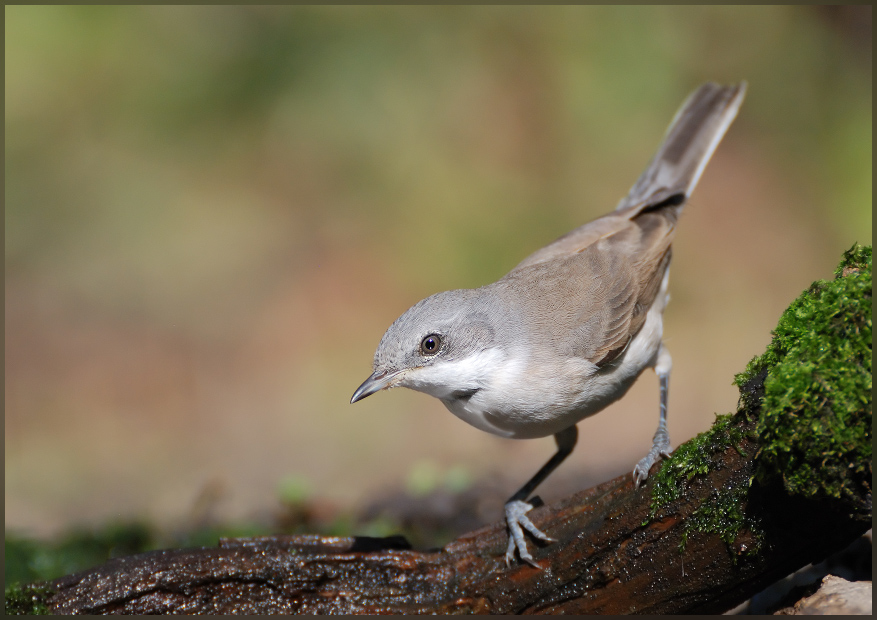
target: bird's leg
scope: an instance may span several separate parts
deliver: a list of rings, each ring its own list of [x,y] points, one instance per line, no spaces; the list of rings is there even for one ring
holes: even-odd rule
[[[533,536],[544,541],[550,542],[554,540],[536,528],[526,515],[534,506],[526,500],[539,484],[545,480],[565,459],[572,452],[577,440],[577,429],[574,425],[559,432],[554,435],[558,450],[552,457],[524,486],[509,499],[505,505],[505,513],[510,535],[506,556],[506,564],[511,565],[516,547],[521,559],[536,567],[541,568],[535,561],[527,549],[523,529],[528,530]]]
[[[658,428],[653,438],[653,446],[645,457],[638,462],[633,471],[634,480],[637,487],[648,478],[650,468],[662,457],[669,457],[671,445],[666,425],[668,396],[669,378],[672,365],[672,361],[668,351],[662,343],[658,353],[655,371],[660,381],[660,416]]]

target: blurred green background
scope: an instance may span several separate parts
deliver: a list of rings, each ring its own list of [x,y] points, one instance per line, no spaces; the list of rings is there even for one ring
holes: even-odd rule
[[[469,427],[425,395],[398,389],[349,406],[351,393],[370,372],[372,353],[385,329],[407,306],[436,291],[490,283],[546,242],[612,209],[644,168],[678,106],[702,81],[749,82],[748,99],[694,194],[676,239],[665,334],[675,364],[670,399],[670,434],[676,446],[737,405],[732,376],[765,347],[781,311],[814,279],[830,277],[845,248],[872,240],[871,7],[47,7],[6,6],[5,406],[5,510],[7,533],[46,537],[76,526],[140,519],[170,528],[268,518],[281,501],[305,497],[343,507],[362,506],[392,488],[416,495],[441,486],[455,492],[487,479],[508,496],[554,452],[552,439],[521,442],[496,438]],[[657,422],[657,380],[647,372],[624,400],[580,425],[579,447],[540,493],[549,503],[565,493],[629,471],[647,449]]]

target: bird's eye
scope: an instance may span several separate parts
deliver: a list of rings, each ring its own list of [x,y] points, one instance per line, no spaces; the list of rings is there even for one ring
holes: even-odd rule
[[[428,356],[434,355],[439,352],[441,345],[441,337],[436,334],[430,334],[423,339],[420,346],[421,354]]]

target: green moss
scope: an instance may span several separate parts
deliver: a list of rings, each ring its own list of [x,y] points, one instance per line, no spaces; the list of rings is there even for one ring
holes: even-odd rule
[[[679,547],[680,551],[684,549],[691,534],[696,532],[717,534],[726,544],[731,545],[743,529],[752,531],[754,544],[744,551],[747,556],[758,552],[761,545],[762,535],[761,531],[745,513],[743,507],[747,501],[748,485],[737,485],[721,490],[715,490],[709,499],[694,511],[685,521],[682,536]],[[736,564],[737,554],[731,554]]]
[[[681,496],[688,481],[698,474],[705,474],[714,467],[714,455],[732,446],[743,454],[739,447],[744,437],[743,432],[735,423],[735,415],[717,415],[716,421],[710,429],[678,447],[668,459],[664,461],[660,469],[654,476],[650,509],[650,518],[654,518],[658,510]]]
[[[733,446],[739,450],[744,437],[739,421],[756,410],[755,434],[760,448],[756,456],[756,476],[762,479],[780,475],[788,491],[810,497],[821,496],[841,497],[844,493],[855,496],[855,482],[870,484],[871,470],[871,248],[856,245],[845,253],[832,281],[818,281],[793,302],[781,318],[766,353],[751,360],[745,371],[734,378],[741,391],[741,407],[737,414],[719,416],[711,429],[679,447],[654,476],[649,519],[654,518],[659,510],[682,496],[688,482],[695,476],[705,474],[714,467],[716,454]],[[749,485],[740,484],[716,491],[685,520],[680,550],[694,532],[713,533],[730,545],[744,528],[753,533],[755,542],[745,553],[757,553],[760,528],[744,513]]]
[[[22,586],[17,583],[6,587],[5,592],[5,615],[49,615],[50,611],[45,601],[54,594],[54,590],[47,586],[35,585]]]
[[[718,454],[732,447],[745,457],[746,455],[741,446],[745,437],[741,423],[744,418],[739,414],[719,415],[710,429],[678,447],[654,477],[649,520],[655,517],[660,509],[682,496],[688,482],[695,476],[706,474],[715,467]],[[753,533],[756,544],[747,549],[746,554],[756,553],[760,545],[760,530],[743,511],[749,484],[730,484],[726,488],[713,491],[710,497],[685,519],[679,550],[684,550],[690,535],[696,532],[717,534],[729,545],[734,541],[740,531],[747,529]],[[736,563],[737,554],[731,554]]]
[[[762,480],[779,476],[788,492],[807,497],[855,498],[861,494],[861,484],[870,487],[871,471],[872,377],[871,248],[855,245],[845,253],[832,281],[817,280],[783,314],[774,332],[773,339],[764,354],[753,359],[734,382],[740,386],[744,405],[761,404],[756,427],[760,449],[757,460],[757,477]],[[764,376],[764,394],[742,390],[760,374]]]

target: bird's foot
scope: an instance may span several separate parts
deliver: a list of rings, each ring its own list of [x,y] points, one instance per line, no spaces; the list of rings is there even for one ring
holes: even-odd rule
[[[653,438],[653,445],[647,455],[638,462],[633,471],[634,482],[637,489],[649,476],[650,468],[662,458],[670,457],[670,450],[671,446],[668,432],[662,424],[658,429]]]
[[[510,534],[508,547],[505,558],[508,567],[514,559],[515,549],[517,549],[522,560],[537,568],[541,568],[528,551],[523,532],[524,528],[538,539],[548,542],[554,542],[554,539],[546,535],[535,526],[525,514],[534,507],[528,502],[517,500],[506,503],[505,508],[506,519]]]

